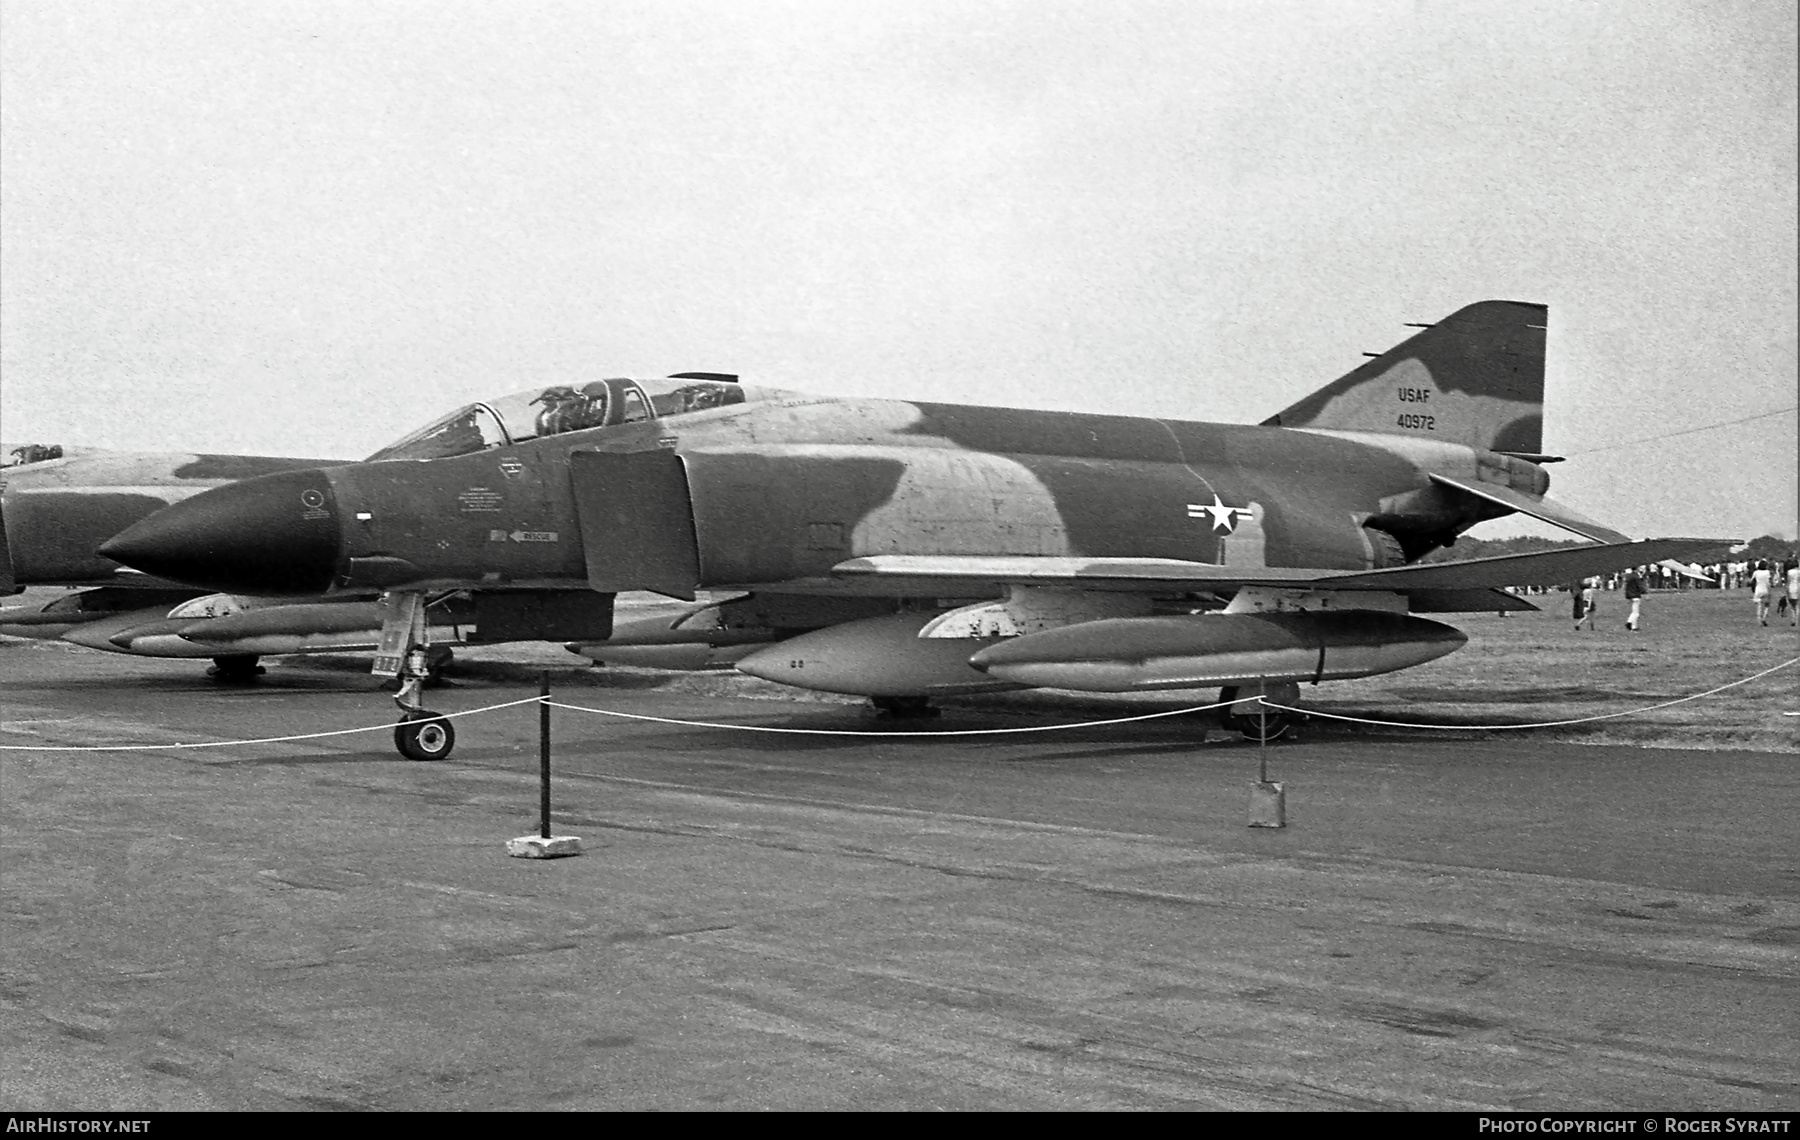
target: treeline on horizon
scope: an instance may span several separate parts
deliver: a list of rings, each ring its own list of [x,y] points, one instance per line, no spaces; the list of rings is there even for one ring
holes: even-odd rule
[[[1503,556],[1527,554],[1590,545],[1588,541],[1577,539],[1559,540],[1533,536],[1518,536],[1510,538],[1489,540],[1462,538],[1452,547],[1436,549],[1420,560],[1425,563],[1463,561]],[[1753,540],[1745,550],[1734,554],[1728,547],[1723,546],[1688,559],[1690,563],[1708,564],[1731,561],[1784,560],[1795,552],[1795,544],[1771,535],[1764,535]]]

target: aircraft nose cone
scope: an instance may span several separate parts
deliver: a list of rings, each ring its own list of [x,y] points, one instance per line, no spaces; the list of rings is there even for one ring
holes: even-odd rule
[[[146,573],[218,591],[260,594],[322,593],[334,582],[341,546],[338,504],[324,470],[310,469],[257,477],[207,491],[149,515],[104,543],[98,553]]]

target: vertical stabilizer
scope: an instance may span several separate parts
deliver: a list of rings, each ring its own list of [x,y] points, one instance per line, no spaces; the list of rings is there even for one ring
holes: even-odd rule
[[[1376,432],[1423,438],[1528,456],[1540,454],[1547,306],[1537,304],[1492,300],[1467,306],[1264,421],[1269,426]]]

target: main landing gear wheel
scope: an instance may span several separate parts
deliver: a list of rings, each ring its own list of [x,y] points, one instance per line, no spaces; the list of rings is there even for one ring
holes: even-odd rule
[[[940,710],[930,706],[929,698],[924,696],[874,696],[869,699],[879,715],[893,719],[934,719],[940,715]]]
[[[1245,739],[1258,742],[1279,740],[1289,734],[1294,724],[1294,717],[1290,714],[1269,710],[1264,713],[1239,714],[1228,707],[1221,711],[1221,721],[1226,729],[1240,733]],[[1228,686],[1221,689],[1220,702],[1236,702],[1239,698],[1239,687]]]
[[[406,758],[417,761],[433,761],[447,758],[454,746],[455,734],[453,724],[441,715],[421,709],[407,712],[393,730],[396,749]]]
[[[228,655],[213,657],[213,666],[207,670],[207,675],[220,684],[249,684],[265,673],[265,669],[258,664],[259,659],[257,655]]]

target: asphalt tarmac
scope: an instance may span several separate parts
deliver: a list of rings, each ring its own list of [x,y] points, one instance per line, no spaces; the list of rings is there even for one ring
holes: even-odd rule
[[[201,750],[0,754],[4,895],[0,1102],[13,1109],[551,1108],[1032,1109],[1794,1109],[1800,1102],[1800,778],[1791,754],[1310,735],[1267,750],[1271,777],[1287,782],[1288,828],[1245,827],[1259,749],[1177,720],[1022,736],[927,739],[934,730],[1056,723],[1054,710],[957,710],[902,737],[787,737],[555,713],[556,829],[585,839],[584,856],[544,863],[507,858],[506,839],[536,832],[537,709],[529,705],[461,721],[455,756],[434,765],[400,760],[388,732]],[[254,688],[215,688],[196,663],[111,657],[56,644],[0,644],[0,744],[98,744],[252,738],[392,722],[392,701],[350,668],[277,666]],[[734,699],[564,682],[558,699],[636,713],[788,727],[888,730],[852,705]],[[433,694],[431,707],[451,712],[534,694],[533,684],[491,676]]]

